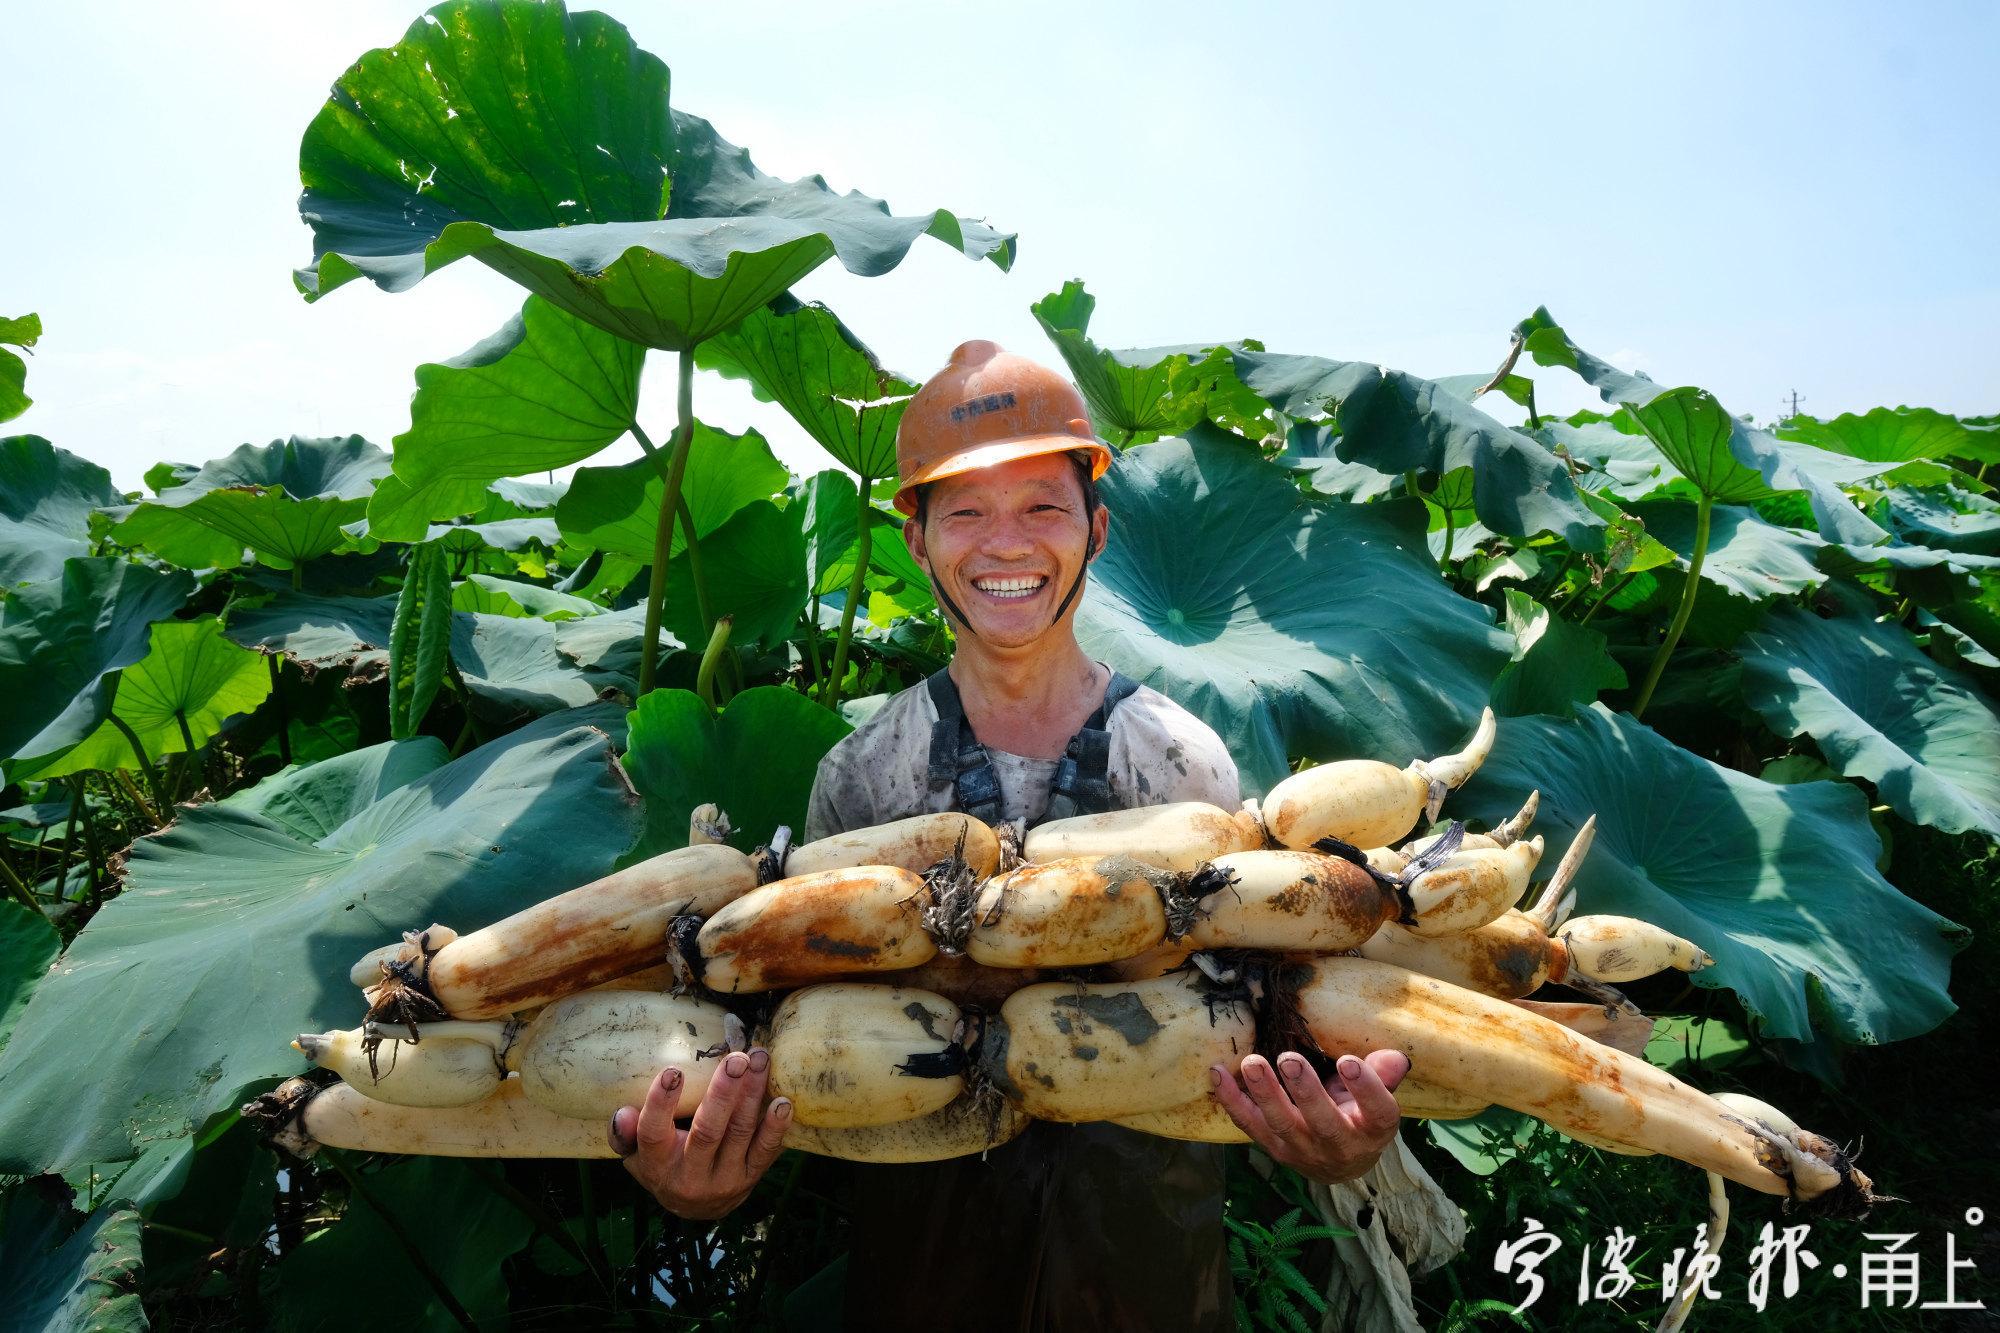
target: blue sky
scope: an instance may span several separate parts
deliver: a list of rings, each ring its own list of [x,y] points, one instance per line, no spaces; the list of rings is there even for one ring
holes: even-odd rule
[[[1515,321],[1545,303],[1584,346],[1666,382],[1708,386],[1733,410],[1769,419],[1793,389],[1820,415],[1900,401],[1967,413],[2000,411],[2000,6],[1477,4],[695,4],[613,0],[604,5],[673,68],[673,97],[784,177],[816,172],[910,212],[943,206],[1020,233],[1020,260],[1009,275],[926,241],[890,276],[863,281],[830,264],[799,290],[831,305],[896,368],[922,377],[973,336],[1055,360],[1027,306],[1074,276],[1100,299],[1092,334],[1113,347],[1257,336],[1273,349],[1363,359],[1434,376],[1492,368]],[[296,213],[298,140],[334,76],[367,48],[393,43],[421,7],[373,0],[79,5],[14,1],[0,60],[10,110],[7,205],[0,212],[0,313],[41,312],[48,332],[28,371],[35,406],[14,424],[107,466],[127,488],[157,459],[197,462],[287,434],[363,434],[385,446],[406,426],[414,366],[464,351],[517,309],[523,293],[471,261],[393,297],[359,281],[308,307],[289,281],[311,246]],[[696,409],[717,426],[764,428],[795,470],[826,463],[772,408],[704,374]],[[649,372],[647,420],[671,415],[671,367],[661,354]],[[1588,394],[1546,371],[1545,403],[1584,406]]]

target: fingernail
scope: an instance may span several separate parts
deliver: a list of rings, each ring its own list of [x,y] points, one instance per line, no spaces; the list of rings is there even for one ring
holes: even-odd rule
[[[761,1048],[756,1048],[749,1053],[748,1060],[749,1069],[762,1073],[769,1065],[769,1056],[767,1051]]]
[[[1344,1078],[1356,1077],[1361,1071],[1363,1065],[1358,1058],[1350,1055],[1341,1057],[1338,1063],[1339,1071]]]
[[[671,1067],[663,1071],[660,1081],[663,1089],[670,1092],[678,1090],[682,1081],[682,1073],[677,1069]]]
[[[1222,1082],[1223,1072],[1219,1066],[1211,1066],[1208,1071],[1209,1082],[1212,1088],[1219,1088]]]
[[[744,1074],[747,1067],[747,1057],[740,1052],[730,1054],[724,1059],[723,1072],[731,1077],[739,1077]]]
[[[778,1120],[788,1120],[792,1114],[792,1105],[788,1099],[778,1098],[772,1103],[771,1112]]]
[[[1297,1081],[1302,1079],[1306,1071],[1305,1061],[1295,1057],[1286,1059],[1280,1061],[1279,1068],[1282,1075],[1289,1081]]]
[[[617,1156],[622,1157],[629,1155],[629,1151],[625,1146],[617,1126],[617,1115],[615,1111],[610,1118],[607,1129],[607,1140],[611,1149]]]

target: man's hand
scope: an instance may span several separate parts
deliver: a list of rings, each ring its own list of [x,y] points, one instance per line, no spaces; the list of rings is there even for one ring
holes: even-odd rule
[[[1278,1056],[1276,1073],[1266,1058],[1251,1054],[1240,1063],[1241,1084],[1219,1065],[1209,1071],[1214,1094],[1234,1122],[1275,1160],[1318,1182],[1329,1184],[1352,1180],[1366,1173],[1395,1137],[1401,1116],[1392,1091],[1410,1071],[1410,1061],[1400,1051],[1378,1050],[1363,1059],[1343,1055],[1331,1084],[1323,1083],[1303,1057],[1290,1051]]]
[[[609,1139],[630,1174],[669,1212],[688,1219],[722,1218],[744,1201],[758,1180],[781,1153],[792,1110],[789,1100],[779,1097],[760,1113],[769,1065],[769,1053],[758,1047],[725,1056],[685,1131],[674,1122],[682,1083],[680,1072],[669,1067],[656,1077],[641,1108],[623,1107],[612,1115]]]

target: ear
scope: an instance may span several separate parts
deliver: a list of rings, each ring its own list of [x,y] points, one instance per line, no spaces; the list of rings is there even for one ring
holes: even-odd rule
[[[909,552],[923,570],[928,578],[931,573],[927,555],[927,550],[922,527],[913,516],[905,520],[903,527],[903,535]]]
[[[1100,504],[1093,513],[1088,560],[1093,561],[1104,552],[1107,542],[1110,519],[1109,510]]]

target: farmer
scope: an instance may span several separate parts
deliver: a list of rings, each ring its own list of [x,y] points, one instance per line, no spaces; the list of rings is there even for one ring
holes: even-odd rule
[[[811,840],[928,811],[961,810],[998,824],[1186,800],[1237,808],[1239,775],[1217,734],[1175,703],[1084,655],[1073,628],[1088,564],[1105,550],[1111,517],[1096,495],[1111,452],[1093,436],[1083,398],[1063,376],[985,341],[966,342],[908,404],[896,438],[905,539],[955,630],[957,649],[947,669],[897,694],[822,759],[804,835]],[[1035,1123],[1020,1137],[977,1158],[855,1169],[846,1301],[848,1326],[878,1329],[1224,1329],[1234,1325],[1223,1224],[1224,1158],[1221,1146],[1163,1139],[1111,1125]],[[717,1218],[739,1205],[779,1154],[791,1110],[782,1098],[761,1112],[769,1057],[759,1049],[726,1057],[686,1132],[672,1124],[678,1088],[667,1070],[640,1106],[613,1117],[613,1140],[631,1172],[668,1211],[690,1218]],[[1325,1084],[1297,1054],[1245,1057],[1238,1077],[1211,1070],[1214,1094],[1237,1124],[1275,1160],[1328,1184],[1363,1175],[1395,1137],[1399,1113],[1392,1091],[1410,1067],[1400,1052],[1376,1051],[1364,1061],[1348,1057]]]

